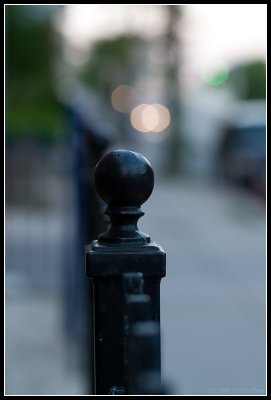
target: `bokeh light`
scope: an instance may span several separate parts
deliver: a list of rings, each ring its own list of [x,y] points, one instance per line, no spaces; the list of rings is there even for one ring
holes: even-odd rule
[[[132,127],[141,132],[148,132],[148,130],[144,125],[142,119],[142,114],[146,107],[148,107],[148,104],[144,104],[144,103],[135,107],[132,111],[130,116],[130,120]]]
[[[113,91],[111,96],[111,100],[113,108],[118,111],[122,113],[129,113],[132,109],[133,108],[136,96],[135,89],[130,86],[126,85],[121,85],[116,88]]]
[[[219,86],[223,84],[229,77],[229,68],[227,64],[223,61],[219,61],[208,65],[202,70],[201,75],[202,80],[209,85],[214,86]]]
[[[170,124],[170,113],[167,107],[164,106],[160,104],[153,104],[152,106],[156,109],[159,115],[159,122],[155,129],[152,130],[155,132],[161,132],[165,130]]]
[[[159,124],[160,117],[159,114],[158,110],[152,105],[147,105],[143,110],[141,115],[142,123],[145,128],[149,133],[149,131],[153,131],[156,129]]]
[[[130,120],[133,127],[137,130],[144,133],[150,132],[154,132],[158,133],[163,131],[169,126],[170,122],[170,113],[168,109],[164,106],[160,104],[143,104],[145,103],[139,105],[132,110]]]

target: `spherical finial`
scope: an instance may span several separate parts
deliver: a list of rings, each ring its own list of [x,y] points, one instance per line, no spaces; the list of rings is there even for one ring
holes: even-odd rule
[[[139,207],[148,199],[152,192],[154,183],[154,175],[150,164],[147,159],[138,153],[126,150],[115,150],[105,155],[97,164],[95,170],[95,183],[96,189],[101,198],[107,203],[109,207]]]

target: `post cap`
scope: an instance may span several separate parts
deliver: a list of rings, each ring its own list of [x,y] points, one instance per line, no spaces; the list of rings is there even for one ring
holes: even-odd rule
[[[150,164],[146,158],[140,154],[132,151],[125,150],[119,149],[121,150],[115,150],[105,155],[96,165],[94,178],[96,189],[100,197],[107,203],[109,207],[140,207],[150,196],[152,192],[154,184],[154,176],[152,168]]]

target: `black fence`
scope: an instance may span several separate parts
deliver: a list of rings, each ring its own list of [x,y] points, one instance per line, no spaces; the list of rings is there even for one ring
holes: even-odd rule
[[[93,388],[90,384],[89,377],[92,372],[89,362],[89,352],[85,349],[90,346],[92,332],[91,323],[91,306],[89,302],[91,295],[91,284],[85,279],[84,266],[84,245],[95,239],[99,233],[106,228],[107,218],[102,211],[104,203],[96,193],[92,176],[96,164],[112,140],[110,130],[102,125],[86,118],[82,111],[83,105],[75,102],[64,105],[67,127],[65,132],[52,140],[44,134],[27,132],[17,136],[8,133],[6,137],[6,208],[5,212],[6,222],[6,269],[10,290],[18,286],[34,296],[39,291],[49,298],[49,293],[57,298],[61,309],[59,321],[63,335],[63,346],[65,350],[65,362],[83,373],[87,393],[92,392]]]
[[[65,105],[70,134],[53,143],[34,136],[24,137],[20,139],[7,139],[6,176],[6,219],[8,223],[6,253],[7,271],[18,273],[29,288],[35,290],[42,288],[63,294],[63,328],[67,342],[67,349],[72,347],[77,355],[76,365],[84,370],[88,393],[103,394],[164,394],[165,390],[161,382],[160,315],[160,280],[165,274],[165,252],[148,235],[138,230],[137,221],[143,214],[140,207],[149,197],[153,189],[153,171],[147,160],[139,154],[125,150],[115,151],[100,159],[113,140],[111,133],[100,125],[90,124],[82,114],[79,106]],[[84,277],[84,245],[90,242],[86,255],[86,267],[89,280]],[[102,212],[107,203],[106,213]],[[112,223],[106,231],[110,219]]]

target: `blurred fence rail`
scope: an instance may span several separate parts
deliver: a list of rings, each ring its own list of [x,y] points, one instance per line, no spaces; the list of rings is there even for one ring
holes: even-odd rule
[[[6,157],[5,184],[6,206],[5,212],[6,224],[6,272],[10,273],[15,271],[19,273],[28,285],[40,285],[58,289],[61,260],[64,241],[71,240],[72,212],[66,213],[67,209],[72,208],[72,181],[67,169],[67,164],[62,160],[67,157],[68,147],[64,142],[48,143],[41,139],[25,138],[6,140]],[[70,225],[69,229],[65,228]]]

